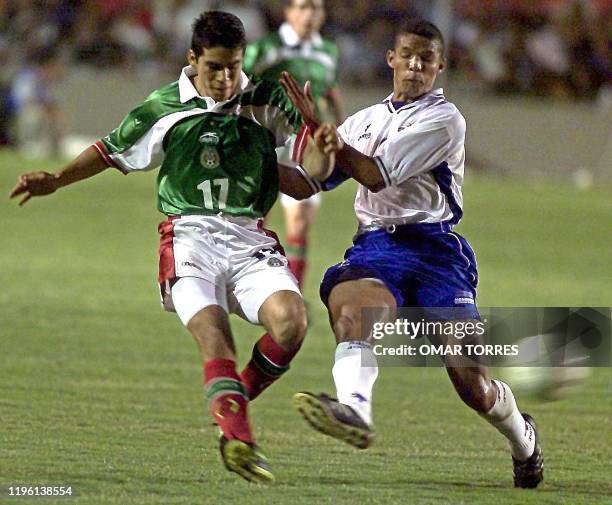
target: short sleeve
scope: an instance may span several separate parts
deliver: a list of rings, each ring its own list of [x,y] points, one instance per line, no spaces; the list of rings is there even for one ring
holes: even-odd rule
[[[162,139],[155,138],[154,132],[155,118],[150,117],[151,105],[146,102],[131,111],[117,127],[95,144],[102,157],[111,165],[126,173],[134,171],[145,171],[155,168],[160,164],[161,146]]]
[[[448,158],[453,140],[448,117],[443,117],[418,123],[404,128],[404,132],[399,132],[380,146],[374,158],[379,168],[387,186],[397,185],[408,179],[429,171],[433,169]]]
[[[341,138],[345,143],[350,145],[351,143],[349,138],[348,125],[348,120],[347,118],[337,129],[338,133]]]
[[[179,120],[203,112],[198,109],[174,112],[170,109],[164,108],[157,99],[154,98],[145,102],[131,111],[123,120],[118,127],[93,145],[108,164],[117,168],[125,173],[151,170],[160,166],[164,158],[163,144],[164,138],[170,127]]]
[[[342,124],[338,126],[337,130],[340,137],[345,143],[354,147],[353,142],[354,133],[359,127],[362,122],[362,118],[359,114],[355,114],[346,118]]]

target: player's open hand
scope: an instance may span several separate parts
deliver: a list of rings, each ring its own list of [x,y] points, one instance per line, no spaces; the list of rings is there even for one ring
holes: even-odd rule
[[[320,122],[316,114],[315,102],[312,93],[310,80],[306,82],[303,89],[299,85],[292,75],[285,71],[283,71],[279,80],[280,83],[286,91],[289,98],[295,107],[300,113],[305,123],[314,131],[319,126]]]
[[[333,153],[336,153],[344,147],[344,143],[337,131],[335,125],[327,123],[323,123],[316,131],[314,135],[314,140],[316,145],[325,155],[329,155]]]
[[[57,182],[56,175],[43,171],[31,172],[20,175],[18,182],[12,190],[9,195],[10,198],[14,198],[20,195],[24,195],[24,196],[19,203],[20,206],[25,204],[28,200],[34,196],[41,196],[50,194],[55,192],[57,188],[56,180]]]
[[[322,143],[317,144],[313,138],[308,137],[306,147],[303,154],[302,165],[304,169],[311,177],[320,181],[324,181],[330,176],[334,169],[335,165],[335,156],[336,152],[333,148],[324,146]]]

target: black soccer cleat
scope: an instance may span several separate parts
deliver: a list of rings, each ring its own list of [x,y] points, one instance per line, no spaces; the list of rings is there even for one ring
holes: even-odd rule
[[[522,462],[517,460],[513,456],[514,476],[514,486],[518,488],[535,488],[543,481],[544,463],[543,453],[540,445],[535,422],[529,414],[522,413],[524,420],[532,427],[535,440],[535,445],[533,454],[526,460]]]
[[[364,449],[370,446],[374,437],[374,433],[372,429],[350,406],[343,404],[323,393],[317,395],[307,392],[301,392],[293,395],[293,404],[311,426],[321,433],[334,437],[360,449]]]
[[[238,474],[247,481],[262,484],[271,484],[275,479],[270,466],[265,456],[257,445],[248,443],[235,439],[228,440],[224,435],[219,436],[221,458],[226,468],[230,471]]]

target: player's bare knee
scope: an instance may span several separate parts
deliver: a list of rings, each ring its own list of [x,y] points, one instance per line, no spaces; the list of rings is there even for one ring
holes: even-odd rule
[[[342,308],[340,315],[333,321],[332,326],[337,342],[356,340],[362,340],[360,320],[361,320],[361,311],[358,307],[346,306]]]
[[[298,342],[302,340],[306,332],[307,326],[307,320],[306,311],[303,300],[297,292],[283,290],[275,293],[268,298],[263,304],[259,310],[258,316],[260,321],[273,336],[277,342]]]
[[[287,349],[295,348],[300,346],[305,336],[307,329],[307,318],[305,309],[302,303],[293,303],[291,304],[279,305],[275,307],[274,313],[270,320],[270,327],[273,338],[283,347]]]

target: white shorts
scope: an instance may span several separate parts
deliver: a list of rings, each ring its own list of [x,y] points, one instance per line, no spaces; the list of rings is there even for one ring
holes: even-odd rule
[[[259,221],[246,218],[231,218],[215,216],[182,216],[169,219],[160,224],[160,291],[163,305],[166,310],[176,311],[185,325],[195,314],[207,306],[218,305],[229,313],[234,313],[254,324],[259,324],[258,312],[267,298],[278,291],[292,291],[301,295],[295,278],[288,268],[288,263],[274,233],[264,229]],[[182,278],[196,278],[197,282],[176,282]]]
[[[281,205],[285,208],[301,204],[308,204],[317,207],[321,206],[321,193],[316,193],[310,197],[306,199],[302,200],[297,200],[288,195],[281,193],[280,198]]]

